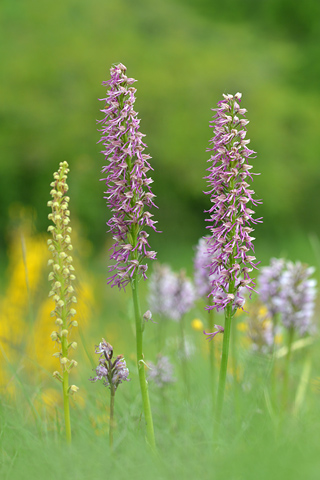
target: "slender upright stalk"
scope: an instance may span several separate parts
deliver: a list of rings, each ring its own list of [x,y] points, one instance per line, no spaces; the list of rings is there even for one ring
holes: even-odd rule
[[[232,323],[231,343],[232,355],[232,366],[234,382],[236,384],[238,383],[237,378],[238,361],[237,360],[237,323],[235,318]]]
[[[238,380],[238,337],[237,324],[237,320],[235,317],[232,321],[231,336],[232,361],[233,378],[234,392],[234,405],[236,417],[239,423],[241,414],[240,411],[240,406],[239,402],[240,396],[240,384]]]
[[[186,345],[184,329],[184,318],[183,315],[179,321],[180,328],[181,348],[180,346],[181,357],[181,361],[182,373],[186,390],[187,395],[189,398],[190,390],[189,377],[188,373],[187,362],[187,358]]]
[[[144,414],[146,425],[147,440],[152,449],[155,449],[155,441],[153,423],[152,415],[148,390],[148,385],[146,379],[144,363],[143,346],[143,320],[140,308],[138,292],[138,282],[137,275],[134,275],[131,281],[131,285],[133,298],[134,306],[136,329],[136,337],[137,359],[138,372],[144,412]]]
[[[288,406],[288,400],[289,378],[289,374],[291,357],[292,349],[292,345],[294,334],[294,327],[290,327],[288,331],[288,341],[287,345],[288,351],[287,353],[285,366],[283,384],[283,409],[286,409]]]
[[[79,387],[73,385],[69,386],[69,373],[71,369],[77,366],[77,362],[70,358],[70,354],[69,350],[77,349],[77,342],[70,342],[69,337],[71,328],[77,326],[77,321],[73,320],[76,311],[71,305],[77,302],[74,292],[74,288],[71,283],[76,279],[74,274],[73,259],[70,254],[73,249],[71,242],[70,234],[72,230],[69,225],[70,219],[70,212],[68,209],[69,197],[65,195],[68,190],[68,186],[66,181],[69,170],[67,162],[61,162],[59,168],[58,172],[54,174],[54,181],[50,184],[52,188],[51,193],[53,200],[48,202],[48,206],[52,208],[52,213],[47,217],[55,224],[48,227],[48,231],[52,233],[52,239],[48,239],[49,250],[52,254],[53,258],[48,261],[52,268],[48,278],[52,283],[51,289],[49,296],[55,301],[55,308],[50,314],[56,318],[55,323],[57,330],[52,332],[51,337],[58,347],[59,351],[53,355],[59,358],[62,371],[62,375],[57,371],[53,372],[53,377],[62,383],[65,424],[67,442],[71,443],[71,428],[70,417],[69,396],[77,392]]]
[[[217,430],[216,432],[218,436],[219,434],[223,405],[226,380],[228,360],[231,328],[232,314],[232,304],[228,304],[225,310],[225,322],[223,338],[223,342],[221,364],[219,378],[218,390],[217,401],[216,416]]]
[[[114,448],[113,447],[113,442],[114,422],[114,408],[115,392],[116,390],[113,384],[111,382],[110,387],[110,416],[109,435],[109,441],[110,449]]]
[[[216,388],[215,383],[216,383],[216,379],[215,358],[215,348],[214,341],[210,341],[209,344],[209,352],[210,374],[211,389],[212,395],[212,407],[214,411],[215,406],[216,396],[215,398],[216,392],[215,393]],[[208,311],[208,322],[209,332],[213,332],[214,328],[214,313],[213,309],[209,310]],[[211,305],[211,298],[210,300],[209,299]]]
[[[279,314],[276,313],[272,318],[273,326],[273,344],[272,348],[271,371],[271,394],[273,406],[275,408],[277,404],[277,389],[276,368],[276,360],[275,353],[276,341],[275,343],[277,325],[278,321]]]
[[[147,259],[156,259],[156,252],[151,250],[148,241],[149,234],[144,230],[150,228],[156,231],[155,223],[149,210],[154,205],[153,200],[155,196],[152,192],[150,186],[152,179],[146,175],[151,168],[148,160],[152,157],[144,152],[146,145],[142,140],[144,136],[140,131],[140,121],[134,108],[136,89],[132,86],[135,80],[125,75],[126,67],[120,63],[110,69],[111,79],[104,83],[108,88],[107,96],[103,99],[104,107],[101,111],[104,115],[101,124],[103,151],[108,164],[101,171],[107,176],[102,179],[107,185],[106,197],[107,203],[112,212],[112,216],[107,223],[113,236],[114,242],[110,258],[116,262],[108,270],[114,274],[107,280],[111,287],[116,286],[120,289],[131,283],[134,306],[136,329],[136,342],[138,370],[148,441],[152,448],[155,448],[155,443],[152,418],[144,367],[143,346],[142,338],[144,327],[144,322],[140,309],[138,294],[138,277],[146,279]]]
[[[69,375],[66,369],[63,373],[63,399],[64,409],[65,425],[66,437],[67,443],[71,444],[71,426],[70,415],[69,396],[68,392],[69,386]]]
[[[67,443],[71,443],[71,425],[70,416],[69,393],[69,372],[66,364],[63,364],[62,382],[63,394],[64,415],[65,419],[65,427],[66,437]],[[63,360],[68,358],[68,339],[65,335],[61,335],[61,352]],[[65,306],[61,309],[62,331],[67,330],[68,324],[67,320],[68,316],[68,312]],[[66,287],[64,279],[62,277],[61,282],[61,299],[66,306],[67,303],[67,299],[63,292]],[[64,268],[63,267],[62,262],[60,267]]]

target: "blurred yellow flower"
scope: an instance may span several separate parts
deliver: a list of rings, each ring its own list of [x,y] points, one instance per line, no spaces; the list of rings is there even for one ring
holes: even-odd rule
[[[200,319],[196,318],[192,320],[191,325],[193,330],[198,331],[203,331],[204,329],[204,325],[202,321]]]
[[[268,310],[266,306],[265,305],[261,305],[258,311],[258,315],[261,317],[263,317],[267,316],[268,312]]]
[[[280,344],[283,342],[283,334],[281,333],[277,333],[279,334],[276,334],[274,338],[275,344],[279,345]]]
[[[248,329],[248,324],[244,322],[239,322],[237,325],[237,330],[241,332],[246,332]]]
[[[9,251],[9,265],[8,270],[9,276],[9,280],[5,295],[0,301],[0,362],[1,368],[8,371],[0,371],[0,389],[7,390],[8,383],[12,376],[12,369],[23,362],[25,358],[26,348],[29,342],[34,341],[32,336],[34,317],[33,319],[34,303],[35,297],[37,296],[41,277],[43,272],[43,268],[47,261],[48,255],[44,237],[41,235],[31,236],[28,228],[24,231],[21,229],[15,232],[16,234],[12,236],[12,241]],[[13,382],[11,382],[11,390],[13,387]],[[34,354],[30,357],[34,360]]]
[[[0,392],[11,393],[14,389],[14,376],[12,372],[19,366],[24,367],[24,372],[33,376],[38,380],[51,380],[52,371],[57,369],[57,359],[51,356],[56,351],[50,335],[56,329],[50,313],[54,308],[54,303],[48,296],[50,285],[47,280],[48,274],[47,264],[49,256],[47,245],[47,235],[33,233],[33,216],[20,206],[15,206],[12,210],[12,217],[19,226],[12,231],[9,252],[8,282],[4,297],[0,299]],[[89,284],[87,272],[83,272],[82,268],[76,264],[77,278],[77,295],[78,299],[76,319],[82,328],[88,325],[94,302],[92,280]]]

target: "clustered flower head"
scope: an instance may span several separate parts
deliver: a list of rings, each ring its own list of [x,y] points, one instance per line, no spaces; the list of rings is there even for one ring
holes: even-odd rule
[[[314,312],[316,293],[316,280],[309,277],[315,272],[314,267],[309,267],[299,262],[287,262],[286,267],[281,279],[282,303],[281,308],[282,322],[286,328],[294,328],[300,335],[313,332],[312,317]]]
[[[112,286],[125,287],[133,276],[140,274],[146,279],[147,264],[146,259],[156,259],[156,252],[151,250],[148,241],[148,234],[144,228],[149,227],[156,231],[153,215],[149,211],[150,207],[155,206],[153,200],[155,196],[149,187],[153,181],[147,174],[151,167],[148,161],[151,157],[143,152],[146,146],[142,139],[144,135],[139,130],[140,121],[134,108],[136,90],[132,85],[136,80],[125,75],[126,67],[120,63],[110,68],[111,80],[102,83],[109,88],[106,98],[100,100],[106,103],[101,112],[105,115],[103,119],[99,121],[102,125],[101,131],[102,135],[100,140],[105,148],[102,152],[109,163],[101,170],[106,176],[100,180],[106,182],[107,187],[106,196],[107,203],[112,212],[112,217],[107,223],[115,241],[110,258],[116,262],[110,267],[109,272],[114,272],[108,282]]]
[[[158,265],[155,266],[154,271],[150,277],[149,288],[149,296],[148,300],[150,308],[153,314],[159,314],[172,320],[176,321],[180,321],[184,314],[188,312],[193,306],[195,299],[195,290],[192,282],[186,276],[185,272],[182,269],[178,274],[173,272],[167,265]]]
[[[272,258],[269,266],[261,268],[259,279],[259,291],[260,297],[262,301],[266,306],[271,316],[275,315],[281,311],[282,301],[280,294],[281,290],[281,282],[282,276],[286,266],[285,259],[280,259]]]
[[[159,388],[163,388],[167,385],[174,383],[176,380],[173,375],[173,366],[168,357],[162,355],[158,355],[157,363],[156,364],[149,362],[148,380],[154,382]]]
[[[124,381],[129,381],[128,377],[129,373],[126,363],[122,355],[118,355],[114,361],[112,361],[113,353],[113,347],[102,338],[102,342],[97,346],[96,345],[95,353],[100,354],[99,360],[99,364],[96,368],[96,376],[89,379],[94,382],[98,380],[103,380],[103,384],[111,390],[113,387],[115,391],[119,385]]]
[[[246,139],[246,126],[249,122],[244,117],[246,109],[240,107],[241,93],[233,95],[223,95],[224,99],[218,103],[215,115],[211,123],[214,130],[214,135],[210,142],[213,146],[207,150],[213,152],[210,159],[209,174],[206,178],[208,182],[212,205],[208,212],[211,216],[207,220],[211,225],[207,227],[212,231],[208,246],[208,254],[212,258],[209,275],[214,275],[211,288],[212,304],[207,309],[215,308],[218,310],[226,308],[227,304],[232,304],[233,312],[238,308],[242,307],[245,301],[242,295],[235,295],[240,288],[245,288],[252,290],[255,284],[249,275],[253,268],[256,268],[255,256],[249,254],[250,250],[254,251],[253,242],[254,238],[250,235],[253,231],[252,225],[262,221],[253,217],[254,212],[249,206],[250,204],[254,206],[262,202],[253,198],[254,192],[250,187],[248,180],[252,181],[254,174],[250,172],[252,167],[247,161],[255,152],[247,147],[250,140]]]
[[[312,317],[314,312],[316,293],[316,280],[309,277],[314,273],[315,269],[299,262],[295,263],[281,259],[272,259],[270,266],[262,268],[259,280],[262,301],[265,303],[271,316],[280,313],[283,325],[287,328],[294,328],[300,335],[313,332]]]
[[[48,263],[52,269],[48,278],[53,283],[49,295],[55,301],[55,309],[51,312],[51,316],[55,317],[56,330],[52,332],[51,337],[59,347],[59,351],[53,355],[59,357],[63,372],[70,371],[73,367],[77,366],[77,362],[68,358],[68,353],[70,349],[76,349],[78,343],[69,341],[69,335],[72,328],[78,326],[77,321],[73,319],[77,311],[72,307],[77,301],[74,288],[72,284],[76,278],[74,274],[73,260],[71,253],[73,249],[70,235],[72,230],[69,225],[70,221],[70,212],[68,208],[69,197],[65,195],[68,190],[68,186],[66,182],[69,170],[67,162],[61,162],[57,173],[54,173],[54,180],[50,185],[52,188],[51,192],[52,200],[48,202],[48,206],[52,208],[52,213],[47,217],[54,223],[47,229],[53,236],[48,241],[49,250],[53,256]],[[62,382],[62,378],[59,372],[55,371],[53,376]],[[79,388],[73,385],[69,389],[69,393],[72,394]]]

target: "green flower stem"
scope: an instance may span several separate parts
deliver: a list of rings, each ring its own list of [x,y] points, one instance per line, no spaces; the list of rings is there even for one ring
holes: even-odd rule
[[[182,373],[186,390],[187,395],[189,398],[190,392],[190,388],[188,371],[187,364],[186,346],[184,328],[184,317],[183,317],[179,320],[180,328],[180,334],[181,344],[180,348],[181,354],[181,361]]]
[[[131,284],[134,306],[136,329],[136,337],[137,359],[138,371],[146,425],[147,439],[149,444],[155,451],[155,441],[153,423],[148,391],[148,386],[145,373],[143,351],[143,335],[144,325],[140,309],[138,290],[138,275],[136,272],[131,279]],[[128,240],[134,248],[137,246],[137,240],[140,229],[138,223],[132,225],[128,234]],[[128,169],[126,175],[126,180],[130,182],[130,173],[133,167],[132,162],[132,158],[128,155],[126,158]],[[125,94],[121,94],[119,97],[119,101],[120,111],[123,107]],[[130,260],[138,260],[138,253],[134,249],[130,256]],[[135,193],[131,201],[132,208],[136,203],[137,199]],[[124,134],[123,139],[125,144],[127,142],[128,134]],[[121,123],[122,126],[126,126],[125,119]]]
[[[220,370],[218,390],[217,401],[216,417],[217,435],[219,435],[222,413],[226,380],[228,360],[231,329],[232,313],[232,303],[229,303],[225,310],[225,322],[223,338],[222,356]]]
[[[275,341],[277,324],[278,324],[278,319],[279,315],[275,314],[272,318],[273,328],[273,343],[272,350],[271,367],[270,365],[271,373],[271,395],[273,407],[276,408],[277,404],[277,387],[276,366],[276,358],[275,353],[276,345]]]
[[[109,441],[110,449],[114,448],[113,447],[113,442],[114,422],[114,408],[115,392],[115,388],[113,384],[111,382],[110,385],[110,390],[111,388],[110,395],[110,415],[109,434]]]
[[[151,408],[149,399],[148,388],[145,372],[143,350],[143,321],[140,308],[138,293],[138,284],[137,275],[133,275],[131,282],[132,293],[133,297],[136,328],[136,337],[137,359],[138,372],[143,405],[146,426],[147,440],[152,449],[155,449],[155,441],[153,423]]]
[[[235,384],[237,384],[237,370],[238,366],[237,351],[237,323],[235,318],[232,323],[231,343],[232,355],[232,363],[233,375]]]
[[[231,334],[231,339],[232,361],[233,378],[234,390],[234,399],[235,411],[238,422],[240,421],[240,406],[239,397],[240,391],[239,393],[240,386],[238,380],[238,339],[237,324],[237,320],[235,317],[232,321]]]
[[[292,349],[292,344],[294,336],[294,328],[290,326],[288,333],[288,342],[287,346],[288,350],[286,358],[286,362],[285,367],[283,385],[283,409],[286,409],[288,405],[288,400],[289,378],[289,374],[291,357]]]
[[[212,405],[214,411],[215,406],[216,394],[215,390],[216,390],[215,385],[216,381],[215,356],[215,347],[214,340],[213,340],[209,342],[209,353],[210,375],[210,379],[212,395]],[[214,329],[214,313],[213,309],[209,310],[208,311],[208,331],[213,333]],[[209,303],[211,306],[212,301],[210,296],[209,299]]]
[[[65,425],[66,439],[69,444],[71,443],[71,425],[70,416],[69,393],[69,379],[68,364],[62,365],[63,371],[62,379],[63,393],[63,401],[64,409]],[[63,323],[62,330],[67,330],[68,326],[67,323],[68,311],[66,306],[67,302],[66,294],[64,294],[65,288],[65,280],[61,274],[60,280],[61,284],[61,298],[64,302],[64,306],[61,313],[61,319]],[[62,335],[61,342],[61,350],[62,358],[68,358],[68,338]],[[63,250],[59,242],[57,249],[58,254]],[[63,262],[59,257],[59,264],[61,269],[63,269]]]
[[[71,424],[70,417],[69,394],[69,374],[66,365],[63,365],[63,379],[62,383],[63,389],[63,398],[64,410],[65,424],[66,438],[68,443],[71,443]],[[68,354],[68,341],[66,337],[62,337],[62,358],[67,358]]]

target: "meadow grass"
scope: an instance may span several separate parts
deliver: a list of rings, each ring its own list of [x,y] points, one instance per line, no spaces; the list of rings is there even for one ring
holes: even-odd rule
[[[0,475],[1,480],[19,479],[23,476],[34,479],[68,478],[78,480],[90,478],[103,479],[108,475],[116,479],[168,479],[173,478],[246,480],[288,478],[317,479],[320,465],[318,450],[320,380],[318,376],[320,361],[317,336],[293,344],[291,357],[288,388],[288,407],[282,407],[283,382],[286,359],[286,338],[279,336],[275,364],[275,392],[271,383],[272,361],[270,355],[253,352],[247,332],[248,316],[245,312],[233,319],[237,334],[237,363],[233,361],[234,350],[231,343],[231,357],[228,367],[224,409],[219,439],[214,438],[215,425],[212,410],[212,388],[210,378],[209,345],[201,330],[192,328],[194,318],[207,326],[207,313],[201,300],[185,317],[185,334],[194,351],[187,361],[191,393],[186,397],[179,354],[180,339],[179,324],[166,320],[163,351],[173,363],[176,382],[160,389],[150,381],[149,388],[158,453],[152,453],[146,443],[134,344],[134,309],[130,294],[109,289],[105,284],[106,272],[102,261],[86,269],[76,264],[79,280],[77,285],[79,329],[75,336],[79,347],[75,354],[79,367],[73,374],[75,383],[80,387],[78,394],[71,398],[71,421],[74,442],[68,446],[65,439],[61,391],[51,377],[57,361],[52,356],[55,350],[50,335],[52,324],[47,296],[47,256],[44,236],[25,233],[30,296],[27,291],[20,237],[16,236],[10,252],[10,265],[7,276],[7,289],[1,300],[1,316]],[[116,396],[115,413],[114,452],[109,450],[109,392],[101,383],[91,384],[89,380],[97,363],[93,346],[101,341],[104,336],[118,352],[124,354],[132,380],[120,386]],[[147,322],[145,332],[145,362],[155,362],[159,350],[160,318],[155,318],[156,323]],[[216,368],[219,368],[223,335],[214,338]],[[142,311],[147,309],[147,283],[141,282]],[[75,229],[75,253],[82,255],[81,239]],[[248,304],[249,316],[254,314],[254,298]],[[34,318],[30,318],[28,306],[31,301]],[[31,347],[35,335],[37,348],[35,352]],[[18,296],[12,292],[18,284]]]
[[[212,422],[210,388],[205,360],[200,358],[193,362],[191,373],[192,388],[189,400],[185,399],[181,381],[168,389],[165,404],[154,386],[150,387],[158,454],[153,454],[146,446],[141,416],[141,410],[137,376],[132,369],[132,381],[117,393],[116,412],[116,424],[114,452],[110,452],[108,444],[108,393],[100,384],[90,389],[79,381],[80,389],[86,389],[87,395],[84,406],[75,405],[71,412],[74,440],[70,447],[65,442],[60,408],[58,408],[59,421],[53,416],[49,419],[45,404],[39,410],[41,421],[38,431],[21,385],[17,385],[15,402],[1,398],[0,473],[2,479],[18,479],[27,474],[28,479],[63,478],[67,471],[70,479],[104,478],[109,475],[116,479],[139,478],[183,478],[226,479],[317,478],[320,460],[318,453],[319,411],[317,398],[319,392],[309,390],[299,414],[293,416],[291,412],[270,412],[266,400],[267,371],[268,367],[264,358],[243,354],[244,378],[251,383],[251,388],[241,389],[236,407],[231,388],[227,389],[224,417],[219,444],[212,444]],[[299,380],[301,365],[298,357],[293,374],[293,380]],[[294,387],[289,398],[294,399]],[[31,395],[30,386],[25,386]]]

